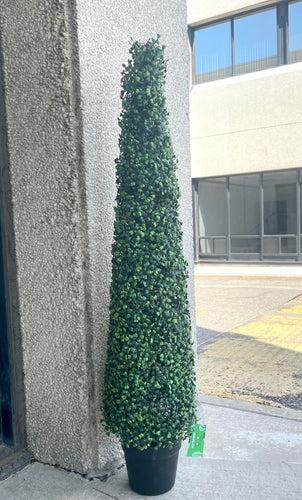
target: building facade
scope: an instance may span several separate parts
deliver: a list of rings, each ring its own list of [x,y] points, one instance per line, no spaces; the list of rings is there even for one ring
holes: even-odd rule
[[[191,49],[191,89],[190,96],[192,179],[193,179],[195,260],[272,261],[298,261],[302,259],[302,104],[300,96],[302,85],[302,0],[284,2],[240,0],[224,0],[219,2],[188,0],[188,19]]]
[[[122,454],[118,441],[106,435],[100,423],[102,391],[109,315],[109,296],[115,196],[115,159],[118,154],[118,119],[121,108],[120,85],[122,66],[128,60],[131,40],[146,41],[160,33],[168,61],[166,93],[172,139],[179,162],[178,176],[181,188],[180,216],[184,224],[184,252],[193,270],[191,226],[191,189],[189,147],[189,63],[187,41],[187,13],[185,0],[108,1],[102,0],[16,0],[12,2],[0,0],[1,73],[0,100],[0,186],[1,190],[0,333],[0,470],[10,470],[12,460],[19,464],[30,456],[40,461],[84,473],[97,474]],[[189,289],[193,317],[193,282],[191,278]]]

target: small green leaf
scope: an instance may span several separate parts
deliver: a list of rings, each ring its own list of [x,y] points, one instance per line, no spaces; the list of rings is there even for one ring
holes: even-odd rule
[[[147,449],[153,441],[159,446],[171,448],[180,439],[187,437],[196,418],[194,360],[190,335],[190,320],[187,296],[187,264],[183,256],[181,223],[178,214],[180,192],[176,175],[177,162],[172,147],[165,96],[166,63],[163,50],[158,37],[144,43],[134,42],[130,49],[130,57],[122,72],[122,111],[119,119],[120,133],[119,143],[120,155],[115,161],[117,192],[114,229],[114,242],[112,248],[112,281],[110,291],[110,309],[107,364],[105,368],[104,391],[102,408],[105,431],[115,433],[124,445]]]

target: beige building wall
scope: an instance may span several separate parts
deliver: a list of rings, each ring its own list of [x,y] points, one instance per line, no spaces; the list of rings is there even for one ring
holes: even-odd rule
[[[217,1],[209,0],[187,0],[188,24],[192,26],[205,22],[211,21],[217,18],[221,18],[236,13],[250,9],[270,5],[276,3],[276,0],[259,1],[255,0],[221,0]]]
[[[191,155],[192,177],[204,177],[302,167],[302,105],[301,100],[302,76],[302,63],[296,63],[271,69],[192,86],[190,98],[191,126]],[[263,2],[252,2],[245,0],[239,0],[215,2],[205,1],[200,3],[188,0],[188,22],[196,22],[199,15],[199,23],[231,11],[236,12],[242,8],[246,9],[250,6],[261,6]]]

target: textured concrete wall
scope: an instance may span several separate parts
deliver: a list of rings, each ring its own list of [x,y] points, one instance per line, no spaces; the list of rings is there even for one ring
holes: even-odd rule
[[[181,215],[184,222],[184,245],[186,257],[192,263],[191,218],[191,201],[188,106],[188,48],[186,38],[186,0],[119,0],[112,2],[105,0],[16,0],[12,2],[0,0],[1,33],[3,46],[10,168],[20,304],[20,317],[23,345],[28,446],[37,459],[83,472],[98,470],[119,455],[119,446],[105,436],[99,423],[103,373],[106,355],[112,234],[113,230],[115,187],[114,160],[118,152],[118,117],[120,110],[120,75],[122,64],[127,60],[130,38],[144,40],[159,33],[167,46],[168,68],[167,96],[171,119],[171,129],[177,155],[180,161],[179,175],[182,192]],[[191,279],[190,298],[193,306],[193,283]]]
[[[100,0],[77,0],[79,53],[80,57],[81,95],[87,181],[89,233],[93,293],[92,293],[94,345],[93,351],[96,382],[96,400],[100,400],[104,365],[106,356],[106,336],[108,321],[109,288],[110,278],[110,248],[113,232],[113,206],[116,193],[114,160],[118,153],[118,138],[119,130],[117,120],[121,109],[120,94],[120,83],[122,64],[128,60],[129,55],[130,39],[145,41],[159,33],[166,46],[166,55],[168,59],[167,96],[172,137],[179,162],[179,177],[182,191],[181,216],[184,222],[184,248],[187,259],[192,263],[192,244],[191,235],[192,221],[190,172],[188,106],[188,49],[186,31],[186,2],[182,0],[146,0],[142,1],[118,0],[112,2]],[[108,450],[106,438],[99,428],[99,456],[102,464],[117,451],[113,449]],[[190,284],[190,298],[193,305],[193,280]]]
[[[192,89],[190,98],[191,106],[191,139],[192,177],[202,177],[302,167],[302,146],[301,142],[302,128],[302,107],[301,102],[302,62],[277,68],[198,85]]]
[[[87,323],[86,304],[85,249],[87,245],[85,231],[85,212],[81,207],[84,187],[81,183],[81,159],[79,155],[77,125],[74,109],[74,85],[70,62],[72,57],[70,31],[65,2],[36,0],[7,2],[2,0],[0,6],[8,132],[8,141],[17,263],[24,365],[26,408],[26,422],[28,445],[38,459],[82,471],[90,467],[92,460],[90,453],[92,449],[90,436],[93,408],[88,398],[92,380],[89,370],[89,329]]]

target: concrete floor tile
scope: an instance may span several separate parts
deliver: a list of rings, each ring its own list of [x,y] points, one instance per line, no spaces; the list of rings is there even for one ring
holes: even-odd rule
[[[108,496],[91,488],[89,484],[81,480],[79,475],[69,473],[54,467],[37,463],[33,463],[0,483],[0,496],[1,500],[108,500]]]
[[[280,299],[279,288],[271,292],[270,303],[273,307],[264,314],[249,319],[249,307],[246,301],[245,321],[223,333],[207,329],[209,325],[207,314],[197,317],[199,346],[198,351],[198,376],[200,393],[215,396],[238,399],[259,403],[302,410],[302,315],[297,312],[302,303],[302,295],[295,295],[297,290],[293,288],[290,293],[294,296],[291,301],[289,296],[286,302],[276,307],[277,303]],[[246,279],[237,283],[232,280],[228,281],[234,288],[225,290],[223,306],[214,302],[215,293],[207,288],[207,300],[211,300],[213,304],[212,309],[226,325],[235,320],[239,302],[235,299],[240,292],[246,299],[251,299],[250,281]],[[204,293],[198,285],[202,281],[197,281],[196,293],[197,303],[201,304]],[[296,281],[290,282],[286,285],[295,286]],[[261,284],[267,283],[263,281],[257,285],[257,293]],[[282,285],[283,281],[277,281],[278,285]],[[228,305],[232,306],[228,312],[227,308]],[[219,290],[221,298],[223,290]],[[259,282],[253,281],[253,286]],[[222,283],[226,282],[224,277]]]

